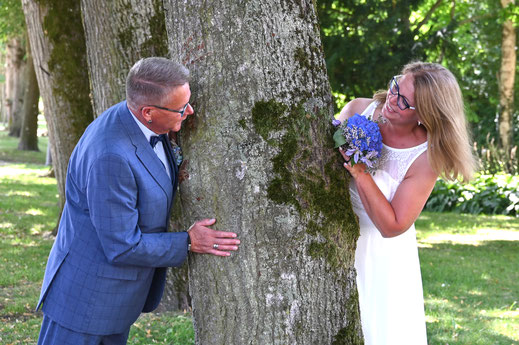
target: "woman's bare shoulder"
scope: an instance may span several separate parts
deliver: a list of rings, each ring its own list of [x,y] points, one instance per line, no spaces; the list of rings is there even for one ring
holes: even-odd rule
[[[338,119],[342,121],[353,116],[356,113],[361,113],[368,107],[371,102],[373,102],[373,99],[369,98],[355,98],[346,104],[346,105],[341,111]]]

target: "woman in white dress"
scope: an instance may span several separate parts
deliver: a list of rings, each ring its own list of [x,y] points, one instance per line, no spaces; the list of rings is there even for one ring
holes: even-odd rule
[[[416,62],[405,65],[401,75],[392,78],[388,90],[375,93],[373,99],[357,98],[348,103],[341,112],[339,120],[344,120],[358,113],[378,121],[384,144],[377,171],[372,174],[368,173],[364,164],[351,165],[350,158],[340,151],[346,161],[345,167],[352,177],[350,189],[354,210],[359,218],[360,230],[355,259],[362,326],[366,345],[426,345],[427,341],[421,276],[414,223],[421,211],[434,186],[438,176],[448,179],[462,178],[467,181],[471,176],[475,165],[466,124],[462,96],[457,81],[450,71],[438,64]]]

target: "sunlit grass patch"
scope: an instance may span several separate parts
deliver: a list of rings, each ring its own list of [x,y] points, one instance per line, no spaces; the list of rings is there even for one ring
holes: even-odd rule
[[[482,216],[451,214],[424,213],[417,224],[426,309],[429,344],[464,344],[468,345],[477,344],[517,344],[519,340],[519,321],[518,317],[519,287],[517,283],[519,276],[517,265],[519,261],[519,219],[501,216]]]

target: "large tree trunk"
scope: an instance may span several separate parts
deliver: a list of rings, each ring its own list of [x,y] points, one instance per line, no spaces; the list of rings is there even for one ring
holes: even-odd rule
[[[20,137],[20,132],[22,119],[23,103],[25,87],[26,83],[25,78],[25,72],[26,64],[23,60],[25,53],[23,46],[22,39],[19,37],[15,37],[10,40],[7,45],[7,55],[6,84],[6,104],[8,123],[9,135],[11,136]]]
[[[81,5],[87,45],[88,64],[92,90],[94,114],[98,116],[109,107],[125,99],[125,82],[127,74],[132,65],[141,58],[152,56],[164,56],[168,54],[162,0],[115,0],[111,1],[99,0],[82,0]]]
[[[346,175],[339,154],[333,148],[330,125],[333,109],[322,51],[315,9],[312,1],[271,1],[260,0],[241,2],[229,0],[188,2],[165,0],[166,22],[172,57],[185,63],[192,72],[192,99],[196,114],[183,128],[183,151],[189,162],[189,178],[180,186],[185,229],[195,220],[207,217],[217,217],[216,229],[236,231],[242,242],[239,252],[227,259],[194,254],[189,257],[190,287],[197,344],[362,344],[353,261],[358,225],[350,204]]]
[[[47,123],[50,140],[53,166],[57,181],[60,199],[60,212],[63,208],[65,197],[65,181],[68,162],[71,154],[80,137],[93,118],[91,105],[89,97],[89,88],[83,27],[81,23],[79,0],[48,0],[43,2],[35,0],[22,0],[39,87],[44,103],[44,113]]]
[[[168,50],[163,7],[161,0],[116,0],[112,1],[96,0],[82,0],[81,5],[86,39],[89,73],[91,82],[93,106],[96,117],[106,109],[125,98],[125,81],[129,70],[135,62],[144,57],[157,56],[168,57]],[[187,291],[187,269],[168,270],[168,285],[161,305],[162,309],[187,309],[189,305],[189,297]]]
[[[38,144],[37,130],[38,124],[38,109],[39,97],[40,95],[30,47],[30,43],[27,43],[27,51],[26,84],[26,89],[24,96],[23,116],[20,136],[20,140],[18,146],[18,150],[39,151]]]
[[[513,139],[513,129],[512,125],[513,121],[514,89],[514,84],[516,68],[516,33],[513,21],[507,18],[503,24],[501,52],[502,52],[501,61],[501,65],[499,82],[500,96],[500,105],[501,111],[499,119],[499,130],[502,147],[509,154]],[[501,0],[502,7],[505,8],[514,2],[513,0]]]

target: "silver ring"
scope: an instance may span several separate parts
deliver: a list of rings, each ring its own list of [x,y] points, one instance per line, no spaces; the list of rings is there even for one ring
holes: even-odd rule
[[[219,245],[217,244],[213,244],[213,248],[216,249],[218,249]]]

